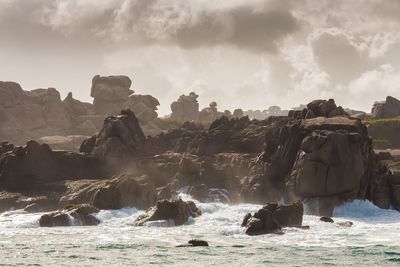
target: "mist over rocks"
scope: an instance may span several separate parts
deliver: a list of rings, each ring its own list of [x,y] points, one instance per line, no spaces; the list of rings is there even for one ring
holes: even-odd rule
[[[331,99],[313,101],[301,110],[289,112],[289,116],[271,116],[264,120],[250,120],[247,116],[238,118],[221,117],[213,121],[208,128],[191,121],[155,136],[145,136],[139,120],[131,109],[122,110],[118,115],[111,115],[106,118],[99,132],[82,142],[80,152],[54,151],[47,146],[31,141],[24,147],[14,146],[8,143],[2,143],[0,161],[0,185],[2,190],[25,194],[50,196],[49,191],[54,190],[50,197],[61,206],[68,204],[90,204],[99,208],[116,209],[126,206],[133,206],[145,209],[164,199],[175,199],[183,188],[200,202],[219,201],[229,203],[247,202],[263,204],[280,200],[289,203],[300,200],[306,204],[308,213],[331,217],[334,207],[352,199],[368,199],[381,208],[399,207],[396,188],[398,183],[393,172],[389,171],[388,166],[374,153],[366,126],[358,119],[350,116]],[[128,83],[118,82],[120,87],[127,88]]]
[[[96,75],[92,82],[91,95],[94,99],[93,104],[85,103],[73,98],[72,92],[68,94],[65,99],[61,100],[60,94],[55,88],[39,89],[24,91],[18,83],[12,82],[0,82],[0,122],[2,126],[0,130],[0,140],[9,141],[16,144],[21,145],[32,139],[37,141],[43,138],[50,140],[61,136],[70,137],[61,142],[59,137],[55,143],[49,142],[54,148],[68,149],[78,148],[71,139],[75,136],[91,136],[102,128],[104,119],[110,115],[117,115],[122,109],[129,108],[134,111],[141,125],[147,134],[156,135],[162,132],[154,122],[158,115],[156,111],[159,104],[158,100],[150,95],[137,95],[130,89],[132,82],[128,76],[102,76]]]

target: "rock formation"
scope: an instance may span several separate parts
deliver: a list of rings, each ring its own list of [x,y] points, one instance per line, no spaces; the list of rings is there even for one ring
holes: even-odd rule
[[[39,225],[42,227],[49,227],[70,226],[90,226],[97,225],[101,222],[92,214],[100,212],[98,209],[89,205],[77,205],[75,206],[69,206],[62,210],[46,214],[41,216],[39,220]]]
[[[102,160],[93,156],[63,151],[52,151],[47,144],[41,145],[34,141],[30,141],[23,147],[16,147],[11,151],[4,153],[0,156],[0,190],[20,192],[25,192],[34,191],[38,192],[47,190],[44,185],[46,183],[59,181],[67,179],[100,178],[106,176],[108,171],[104,169],[104,165]]]
[[[191,92],[188,96],[184,95],[180,96],[177,101],[173,102],[171,105],[171,119],[176,120],[181,122],[192,121],[196,121],[198,120],[199,112],[199,104],[197,100],[198,96],[198,95],[193,92]]]
[[[247,213],[244,218],[241,226],[246,228],[246,234],[251,235],[257,235],[271,233],[281,233],[281,229],[284,227],[301,227],[302,225],[304,208],[303,209],[303,204],[299,201],[289,205],[279,205],[275,203],[270,203],[265,206],[252,215]]]
[[[400,116],[400,100],[397,99],[391,96],[387,96],[386,100],[383,102],[375,102],[372,108],[371,114],[372,112],[373,117],[378,118],[382,118]]]
[[[135,207],[139,209],[147,209],[157,203],[157,194],[155,186],[153,182],[149,177],[145,175],[138,177],[129,173],[125,173],[120,175],[115,176],[108,180],[94,181],[88,180],[69,183],[67,192],[60,198],[60,206],[64,205],[73,204],[89,203],[95,207],[101,209],[120,209],[126,207]]]
[[[174,201],[166,200],[158,201],[155,206],[146,211],[146,213],[138,217],[135,222],[135,226],[142,226],[149,222],[163,220],[175,226],[183,225],[188,221],[189,217],[196,217],[201,215],[201,212],[192,201],[184,201],[179,199]]]

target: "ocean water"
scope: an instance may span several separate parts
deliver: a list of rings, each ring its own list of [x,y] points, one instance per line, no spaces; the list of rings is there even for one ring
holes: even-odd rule
[[[107,210],[101,211],[97,216],[102,221],[100,225],[92,227],[74,227],[40,228],[37,222],[41,214],[29,214],[22,211],[11,211],[0,214],[0,266],[146,266],[150,265],[161,266],[306,266],[395,266],[400,264],[400,214],[396,211],[378,209],[369,202],[355,201],[335,209],[334,219],[338,222],[351,220],[354,224],[352,228],[343,227],[333,224],[320,222],[317,216],[304,216],[304,225],[309,225],[310,229],[287,228],[284,235],[246,236],[240,226],[243,216],[248,212],[254,212],[262,206],[249,204],[229,205],[218,203],[197,204],[203,211],[203,215],[189,221],[186,225],[177,227],[160,227],[156,224],[143,227],[133,227],[132,223],[138,215],[144,212],[135,209]],[[195,238],[209,241],[210,247],[177,248],[176,246]]]

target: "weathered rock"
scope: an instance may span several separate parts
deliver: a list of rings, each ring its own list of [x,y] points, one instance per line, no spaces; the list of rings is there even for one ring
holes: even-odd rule
[[[19,144],[25,143],[27,140],[39,138],[39,136],[60,134],[69,131],[72,125],[72,118],[68,111],[64,106],[59,93],[55,88],[44,89],[40,89],[29,91],[23,91],[19,84],[12,82],[0,82],[0,121],[1,125],[0,132],[0,140],[7,140]]]
[[[325,212],[316,214],[330,216],[333,208],[347,199],[359,198],[364,199],[370,197],[367,192],[367,188],[373,175],[373,152],[366,128],[360,120],[345,116],[339,116],[331,118],[321,117],[302,120],[286,118],[278,119],[279,123],[266,132],[266,147],[259,161],[251,167],[248,177],[244,181],[242,196],[246,199],[257,202],[268,201],[274,201],[282,197],[289,200],[302,199],[317,199],[321,207],[326,206]]]
[[[131,95],[125,104],[125,107],[128,108],[134,112],[136,116],[139,120],[142,125],[145,125],[157,118],[158,116],[157,111],[156,113],[157,108],[160,104],[158,100],[154,97],[150,95]]]
[[[108,180],[94,181],[87,180],[87,181],[74,182],[68,183],[68,190],[60,200],[60,205],[88,203],[100,209],[120,209],[126,207],[135,207],[139,209],[146,209],[154,205],[157,200],[157,193],[154,184],[150,178],[145,175],[139,176],[135,176],[129,173],[125,173],[114,177]]]
[[[125,207],[135,207],[139,209],[146,209],[155,204],[157,200],[157,195],[155,187],[151,180],[146,175],[139,177],[133,177],[129,174],[123,174],[100,186],[98,186],[93,195],[92,202],[95,207],[102,209],[119,209]]]
[[[197,100],[198,96],[193,92],[191,92],[188,96],[182,95],[179,98],[179,99],[171,104],[171,108],[172,112],[171,115],[171,119],[183,122],[188,121],[196,121],[198,120],[199,112],[199,104]]]
[[[400,114],[400,100],[390,96],[387,96],[386,101],[382,102],[378,102],[374,103],[371,113],[372,113],[373,117],[378,118],[382,118],[399,116]]]
[[[96,75],[92,81],[91,95],[94,99],[93,105],[96,114],[100,114],[109,115],[118,114],[123,107],[124,103],[133,92],[130,88],[132,83],[129,77],[125,76],[102,76]]]
[[[176,247],[197,247],[201,246],[203,247],[207,247],[209,246],[208,242],[203,240],[193,239],[194,240],[189,240],[187,244],[179,245]]]
[[[282,227],[302,227],[303,213],[304,211],[303,204],[299,201],[289,205],[279,205],[275,203],[271,203],[265,206],[259,210],[252,216],[250,214],[246,214],[242,223],[242,226],[246,227],[246,234],[251,235],[257,235],[271,233],[280,233]]]
[[[0,194],[0,212],[2,212],[10,210],[23,209],[28,212],[40,212],[54,210],[56,207],[56,200],[42,194],[28,195],[24,195],[20,193],[15,193],[2,191]]]
[[[137,226],[142,226],[149,222],[154,221],[165,220],[170,222],[177,226],[185,224],[188,221],[189,217],[196,217],[201,215],[201,212],[191,200],[186,202],[180,199],[178,200],[164,200],[158,201],[156,205],[146,211],[146,213],[140,216],[136,219],[134,224]]]
[[[65,209],[43,215],[39,218],[39,223],[41,227],[49,227],[70,226],[90,226],[97,225],[101,222],[92,214],[100,212],[98,209],[92,206],[85,204],[80,205],[66,207]]]
[[[138,121],[134,113],[129,110],[123,110],[119,116],[110,116],[105,119],[104,124],[96,139],[95,145],[93,149],[92,154],[98,157],[104,158],[118,162],[123,159],[128,159],[146,155],[145,154],[145,145],[146,139],[141,129]]]
[[[325,217],[321,217],[320,220],[320,221],[330,223],[334,223],[334,220],[332,218],[324,216]]]
[[[289,117],[300,119],[309,119],[317,117],[328,117],[345,116],[349,116],[347,112],[340,106],[338,107],[333,99],[328,99],[330,100],[315,100],[311,102],[306,106],[308,107],[301,110],[293,110],[289,112]]]
[[[85,155],[77,153],[64,151],[52,151],[46,143],[41,145],[34,141],[30,141],[23,147],[15,147],[12,152],[8,152],[0,155],[0,189],[19,192],[46,191],[46,183],[64,180],[68,179],[72,180],[77,179],[98,179],[109,175],[109,170],[105,169],[105,165],[101,159],[89,155]]]

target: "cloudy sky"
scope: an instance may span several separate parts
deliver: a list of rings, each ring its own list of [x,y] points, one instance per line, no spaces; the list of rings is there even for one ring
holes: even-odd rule
[[[169,114],[169,104],[180,95],[195,91],[200,95],[199,99],[201,108],[215,99],[220,110],[240,107],[246,109],[264,109],[271,105],[276,104],[284,108],[290,108],[317,98],[335,98],[338,104],[356,109],[369,110],[375,100],[383,100],[388,94],[400,98],[400,0],[355,0],[349,1],[297,0],[110,0],[0,0],[0,80],[18,81],[24,89],[55,87],[64,95],[71,90],[76,98],[91,102],[90,93],[91,79],[95,74],[108,75],[124,74],[130,76],[133,81],[133,88],[137,93],[154,95],[161,101],[160,114]]]

